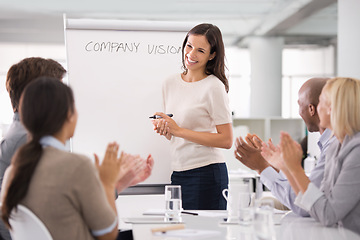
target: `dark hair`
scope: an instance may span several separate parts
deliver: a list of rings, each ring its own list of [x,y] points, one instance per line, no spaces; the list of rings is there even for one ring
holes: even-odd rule
[[[216,53],[215,57],[211,60],[208,61],[206,66],[205,73],[209,75],[212,74],[219,78],[221,82],[225,85],[226,92],[230,91],[229,90],[229,86],[228,81],[225,74],[225,51],[221,32],[217,26],[208,23],[204,23],[196,26],[189,31],[186,36],[183,43],[182,48],[182,60],[183,68],[185,71],[185,75],[187,72],[184,56],[184,50],[190,35],[202,35],[206,37],[211,47],[210,54]]]
[[[44,76],[53,77],[60,80],[65,76],[66,70],[57,62],[51,59],[46,59],[38,57],[33,57],[31,58],[26,58],[18,63],[13,65],[9,70],[7,74],[6,81],[6,88],[9,94],[11,101],[12,106],[15,111],[18,111],[19,103],[21,94],[28,83],[29,83],[38,77]]]
[[[67,86],[57,79],[48,77],[42,77],[33,81],[26,86],[20,101],[20,117],[23,124],[29,133],[29,141],[16,152],[12,160],[13,176],[8,187],[3,204],[1,209],[2,213],[2,218],[7,225],[11,228],[9,221],[10,213],[26,195],[31,181],[32,176],[41,157],[42,153],[42,147],[39,142],[42,136],[53,135],[60,131],[65,122],[68,118],[69,112],[74,112],[74,100],[72,90]]]

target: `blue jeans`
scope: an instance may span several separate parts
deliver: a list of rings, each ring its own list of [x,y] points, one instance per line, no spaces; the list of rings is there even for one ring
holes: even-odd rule
[[[225,163],[215,163],[217,164],[212,164],[202,167],[185,171],[173,171],[171,178],[171,185],[181,185],[182,193],[182,205],[185,210],[226,210],[226,201],[222,195],[222,190],[228,188],[228,175],[227,168]]]

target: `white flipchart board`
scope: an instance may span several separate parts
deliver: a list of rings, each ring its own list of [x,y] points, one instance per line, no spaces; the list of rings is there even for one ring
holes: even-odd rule
[[[171,162],[169,143],[165,138],[154,133],[149,116],[158,111],[162,111],[162,82],[170,75],[181,72],[181,47],[183,39],[190,28],[189,24],[162,22],[80,19],[65,19],[65,32],[69,83],[74,92],[76,104],[79,115],[77,126],[72,142],[72,150],[77,153],[82,153],[90,156],[94,153],[103,156],[107,143],[111,141],[117,141],[120,145],[121,150],[134,154],[139,154],[144,158],[151,153],[155,160],[155,164],[152,175],[145,183],[150,184],[166,184],[170,182]]]

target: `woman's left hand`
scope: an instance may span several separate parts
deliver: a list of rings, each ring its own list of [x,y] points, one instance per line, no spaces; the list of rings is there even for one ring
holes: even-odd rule
[[[165,120],[163,119],[155,119],[157,120],[152,120],[152,122],[154,126],[154,131],[155,131],[161,135],[165,136],[168,140],[171,140],[172,135],[168,132],[166,130],[166,126],[167,124]]]
[[[180,128],[172,118],[165,114],[161,112],[158,112],[154,114],[163,117],[160,119],[156,119],[158,120],[157,131],[159,133],[162,135],[166,136],[170,134],[176,136],[176,134],[180,129]]]
[[[302,149],[300,145],[300,144],[293,140],[289,134],[285,132],[281,132],[280,140],[280,146],[283,158],[287,167],[291,171],[295,170],[300,167],[301,169],[301,161],[303,153]]]

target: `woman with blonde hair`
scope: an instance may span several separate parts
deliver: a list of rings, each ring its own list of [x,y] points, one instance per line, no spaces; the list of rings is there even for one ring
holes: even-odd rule
[[[338,141],[334,141],[329,148],[326,155],[325,172],[323,180],[320,189],[311,183],[305,174],[300,164],[302,152],[300,146],[286,133],[282,133],[280,147],[272,150],[266,146],[263,149],[263,154],[271,162],[281,169],[287,176],[292,186],[300,191],[296,199],[296,204],[308,211],[312,217],[326,226],[342,226],[355,232],[360,234],[360,177],[359,179],[360,170],[360,80],[349,78],[341,78],[339,77],[329,80],[323,89],[319,99],[319,104],[317,108],[320,119],[320,125],[325,128],[330,128]],[[282,154],[282,160],[277,162],[273,161],[273,155]]]

